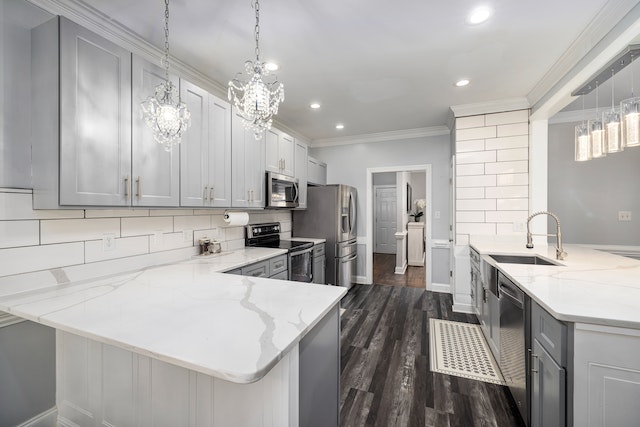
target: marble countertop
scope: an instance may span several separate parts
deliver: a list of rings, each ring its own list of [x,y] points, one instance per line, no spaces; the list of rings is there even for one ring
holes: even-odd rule
[[[293,237],[289,239],[285,239],[285,240],[298,241],[306,241],[313,242],[315,246],[316,244],[326,243],[326,239],[322,238],[316,238],[298,237]]]
[[[236,383],[249,383],[261,379],[345,295],[346,288],[224,274],[218,272],[271,257],[284,251],[262,248],[240,250],[96,279],[81,281],[0,297],[0,310],[39,323]]]
[[[565,245],[564,249],[568,254],[565,260],[555,260],[555,245],[537,245],[532,249],[526,249],[524,242],[514,243],[493,243],[486,241],[476,241],[469,244],[479,251],[483,257],[488,254],[538,255],[561,264],[560,266],[531,265],[500,263],[494,263],[499,269],[534,300],[556,318],[563,321],[596,324],[640,329],[640,261],[577,245]]]

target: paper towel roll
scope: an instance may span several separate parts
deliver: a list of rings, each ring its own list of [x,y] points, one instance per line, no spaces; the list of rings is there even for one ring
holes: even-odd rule
[[[224,214],[224,221],[230,226],[243,226],[248,224],[249,218],[249,214],[246,212],[228,212]]]

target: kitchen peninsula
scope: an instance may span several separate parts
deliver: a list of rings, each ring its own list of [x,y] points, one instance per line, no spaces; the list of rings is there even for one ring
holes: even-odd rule
[[[249,248],[241,250],[94,279],[68,283],[1,297],[0,310],[56,329],[57,381],[56,400],[60,425],[160,425],[299,425],[307,417],[323,417],[313,411],[323,410],[322,400],[334,405],[337,426],[339,358],[339,301],[346,292],[344,288],[240,276],[218,273],[281,254],[281,250]],[[308,404],[311,387],[329,387],[326,399],[316,399],[317,409]],[[327,384],[317,384],[318,374],[330,379]]]

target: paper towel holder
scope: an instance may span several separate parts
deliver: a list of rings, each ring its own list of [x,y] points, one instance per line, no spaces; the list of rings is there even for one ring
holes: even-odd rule
[[[224,222],[229,226],[243,226],[247,224],[249,220],[249,216],[248,212],[234,212],[225,210],[223,217]]]

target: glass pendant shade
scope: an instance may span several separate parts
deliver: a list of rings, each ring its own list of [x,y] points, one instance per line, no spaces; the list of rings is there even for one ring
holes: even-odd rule
[[[592,156],[591,151],[591,141],[589,133],[589,128],[586,123],[581,123],[575,127],[575,161],[584,161],[591,160]]]
[[[597,158],[606,156],[605,139],[605,131],[601,120],[597,118],[595,119],[589,120],[588,125],[590,135],[591,145],[591,158]]]
[[[602,113],[602,122],[606,132],[605,137],[605,149],[607,153],[613,153],[623,151],[622,142],[622,128],[620,120],[620,116],[618,112],[612,109],[611,111]]]
[[[640,146],[640,97],[633,97],[635,98],[630,98],[621,102],[621,113],[623,126],[622,141],[622,146],[627,147]]]

